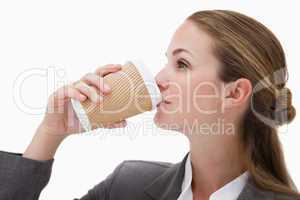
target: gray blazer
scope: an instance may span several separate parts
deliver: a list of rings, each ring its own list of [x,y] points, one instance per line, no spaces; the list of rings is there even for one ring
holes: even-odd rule
[[[186,154],[182,161],[175,164],[164,162],[160,162],[136,160],[132,160],[124,161],[117,166],[105,179],[93,188],[84,196],[79,200],[176,200],[181,192],[181,187],[184,176],[185,167],[185,163],[188,154]],[[0,151],[0,200],[37,200],[42,190],[47,184],[50,178],[53,159],[44,162],[23,158],[21,154]],[[286,196],[270,191],[261,190],[254,186],[250,177],[246,185],[239,196],[238,200],[296,200],[296,198]]]

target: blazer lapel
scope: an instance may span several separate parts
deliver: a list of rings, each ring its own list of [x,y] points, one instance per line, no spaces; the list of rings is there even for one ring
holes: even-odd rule
[[[181,187],[185,172],[185,165],[188,155],[189,151],[185,156],[182,161],[173,165],[169,168],[161,175],[154,179],[155,180],[144,188],[144,192],[149,195],[152,199],[159,200],[176,200],[181,192]],[[272,191],[268,191],[262,190],[256,187],[252,179],[251,174],[248,180],[237,200],[274,200],[274,194]]]
[[[181,187],[184,176],[185,170],[185,164],[188,156],[188,152],[181,162],[177,163],[173,165],[165,171],[165,172],[144,188],[144,191],[154,199],[157,200],[176,200],[180,194],[181,192]]]

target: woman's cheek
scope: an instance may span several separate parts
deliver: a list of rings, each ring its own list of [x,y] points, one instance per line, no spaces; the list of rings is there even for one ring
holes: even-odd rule
[[[217,85],[213,84],[213,82],[212,82],[206,81],[208,82],[202,82],[196,85],[194,85],[193,90],[190,101],[192,105],[192,109],[199,114],[212,114],[217,113],[218,109],[219,99],[220,99]]]

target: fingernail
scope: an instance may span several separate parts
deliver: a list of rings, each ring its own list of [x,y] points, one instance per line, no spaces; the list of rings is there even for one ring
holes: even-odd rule
[[[104,88],[105,92],[109,92],[110,91],[110,87],[106,84],[104,84]]]
[[[80,98],[81,100],[85,100],[86,98],[86,96],[81,94],[80,93]]]
[[[103,98],[101,95],[98,95],[97,98],[97,102],[102,102]]]
[[[98,103],[99,99],[98,95],[99,96],[98,94],[93,94],[91,98],[92,102],[94,103]]]

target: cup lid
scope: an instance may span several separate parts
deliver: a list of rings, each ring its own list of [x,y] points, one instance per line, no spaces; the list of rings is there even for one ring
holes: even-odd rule
[[[92,129],[91,124],[86,112],[85,111],[83,107],[79,101],[71,98],[71,103],[74,110],[79,121],[81,125],[84,129],[86,131],[91,131]]]

